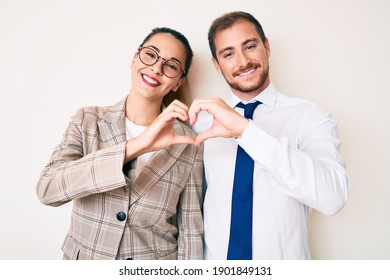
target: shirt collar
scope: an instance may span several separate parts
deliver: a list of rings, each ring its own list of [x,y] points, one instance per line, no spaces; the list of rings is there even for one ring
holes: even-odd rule
[[[245,104],[253,102],[257,100],[261,102],[263,104],[270,107],[274,107],[276,101],[277,91],[275,87],[274,87],[272,83],[270,83],[268,87],[257,95],[252,100],[248,101],[243,101],[239,98],[233,93],[231,93],[230,98],[226,101],[229,106],[233,108],[240,102],[242,102]]]

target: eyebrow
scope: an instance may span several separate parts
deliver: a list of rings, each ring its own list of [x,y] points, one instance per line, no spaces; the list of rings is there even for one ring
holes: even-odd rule
[[[251,42],[259,43],[259,39],[254,37],[255,38],[246,39],[248,40],[243,41],[241,45],[243,46]],[[219,51],[218,54],[220,55],[226,51],[232,50],[235,48],[231,46],[224,48]]]
[[[149,46],[145,46],[151,48],[158,52],[159,53],[161,52],[159,48],[153,45],[147,45]],[[172,57],[170,58],[169,59],[169,60],[173,60],[180,64],[181,66],[182,64],[177,58],[173,57]]]

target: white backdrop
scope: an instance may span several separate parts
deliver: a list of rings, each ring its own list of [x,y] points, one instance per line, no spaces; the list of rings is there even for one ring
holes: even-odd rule
[[[79,106],[94,105],[110,105],[124,97],[130,88],[130,61],[137,47],[152,27],[168,26],[179,30],[188,37],[195,53],[194,64],[189,76],[193,97],[225,97],[229,91],[223,79],[212,66],[207,40],[207,31],[212,20],[223,13],[235,10],[249,11],[262,23],[271,45],[271,77],[277,88],[288,95],[307,98],[320,103],[329,110],[338,122],[342,148],[351,181],[351,193],[345,208],[337,216],[327,217],[315,212],[311,217],[310,236],[313,259],[390,259],[390,225],[389,150],[390,88],[390,2],[386,0],[319,0],[281,1],[265,0],[215,1],[193,0],[138,1],[58,0],[0,0],[0,166],[0,259],[62,259],[61,246],[69,225],[71,204],[55,208],[41,205],[35,193],[35,187],[41,171],[61,138],[71,116]]]

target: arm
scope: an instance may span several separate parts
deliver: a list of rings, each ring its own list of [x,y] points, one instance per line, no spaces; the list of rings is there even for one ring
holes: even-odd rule
[[[125,142],[110,147],[86,154],[83,148],[92,143],[85,143],[81,129],[84,117],[84,111],[80,108],[73,118],[63,137],[61,142],[55,149],[48,163],[42,173],[36,188],[37,195],[43,204],[54,206],[59,206],[76,198],[80,198],[94,194],[104,192],[121,187],[126,186],[126,180],[122,170],[125,152]],[[91,142],[96,140],[94,137]]]
[[[144,153],[157,150],[173,144],[184,143],[194,144],[194,139],[189,136],[176,135],[172,127],[176,118],[187,120],[187,106],[176,100],[162,112],[150,126],[139,136],[103,149],[98,149],[99,138],[100,134],[96,131],[91,132],[91,128],[83,130],[85,119],[84,109],[79,109],[73,118],[60,143],[56,148],[42,173],[36,189],[39,198],[43,204],[58,206],[77,198],[81,198],[94,194],[106,192],[117,188],[127,186],[126,178],[123,172],[123,165],[129,162]],[[87,120],[94,125],[98,121],[95,114],[96,119]]]
[[[178,226],[179,230],[178,243],[178,259],[184,260],[189,259],[203,259],[203,222],[201,210],[202,204],[202,193],[203,171],[203,144],[197,145],[197,152],[195,160],[193,164],[192,170],[186,185],[181,195],[178,207]]]
[[[345,168],[345,164],[339,150],[340,142],[338,138],[336,123],[326,111],[316,108],[308,113],[302,123],[303,130],[296,147],[286,138],[277,138],[270,136],[252,122],[248,125],[243,134],[237,141],[253,159],[264,167],[268,175],[279,183],[274,185],[282,192],[327,215],[332,215],[341,210],[345,203],[349,192],[348,178]]]
[[[339,147],[340,143],[337,134],[336,123],[327,112],[316,107],[306,114],[305,118],[302,122],[302,133],[297,146],[293,146],[287,138],[276,138],[269,135],[253,123],[247,120],[219,99],[209,100],[195,100],[190,109],[190,115],[191,125],[197,121],[197,114],[201,111],[208,111],[214,118],[211,128],[198,134],[196,142],[200,142],[213,137],[238,138],[237,141],[255,161],[264,167],[264,171],[276,182],[275,186],[284,193],[325,214],[331,215],[337,213],[344,205],[349,191],[348,180],[343,160],[340,154]]]

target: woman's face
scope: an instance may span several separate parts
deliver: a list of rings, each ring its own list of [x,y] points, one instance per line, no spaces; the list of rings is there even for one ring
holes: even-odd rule
[[[161,58],[153,65],[149,66],[140,61],[138,53],[135,54],[132,63],[132,90],[140,94],[144,97],[152,100],[161,102],[164,96],[172,90],[176,91],[184,81],[180,74],[176,77],[170,78],[163,74],[163,66],[164,60],[175,60],[180,64],[182,69],[184,69],[186,53],[185,54],[185,49],[182,43],[170,34],[166,33],[157,33],[144,43],[143,47],[149,47],[154,50]]]

